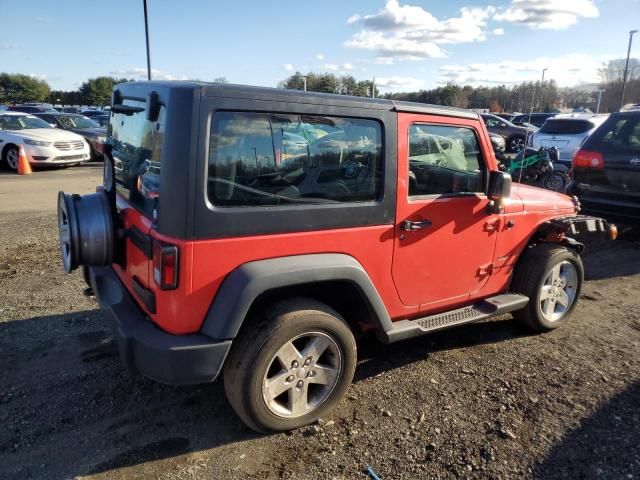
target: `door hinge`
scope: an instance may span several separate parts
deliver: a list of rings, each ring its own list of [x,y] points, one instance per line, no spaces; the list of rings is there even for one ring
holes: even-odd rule
[[[479,277],[484,277],[492,274],[494,268],[494,264],[488,264],[482,266],[478,268],[478,272],[477,272]]]
[[[491,232],[498,231],[500,226],[500,220],[499,218],[495,220],[490,220],[485,223],[484,230],[488,232]]]

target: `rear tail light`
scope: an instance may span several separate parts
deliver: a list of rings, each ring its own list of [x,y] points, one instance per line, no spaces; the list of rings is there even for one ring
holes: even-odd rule
[[[154,240],[153,245],[153,275],[155,283],[163,290],[172,290],[177,288],[178,284],[178,279],[179,251],[177,246]]]
[[[575,155],[573,159],[573,167],[587,168],[596,169],[604,169],[604,162],[602,154],[598,152],[594,152],[580,149]]]

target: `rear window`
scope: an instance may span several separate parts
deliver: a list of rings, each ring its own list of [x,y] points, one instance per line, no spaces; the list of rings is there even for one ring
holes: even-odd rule
[[[572,119],[548,119],[543,125],[540,130],[540,133],[555,134],[578,134],[587,132],[595,126],[592,122],[586,120]]]
[[[246,206],[370,201],[379,199],[382,187],[382,134],[379,122],[369,119],[270,113],[231,112],[216,112],[212,119],[209,152],[208,196],[211,203],[221,206]]]
[[[594,133],[589,141],[588,148],[597,148],[604,151],[640,152],[640,115],[630,115],[623,117],[611,117]]]
[[[166,110],[164,104],[160,108],[157,122],[149,122],[146,117],[146,102],[134,100],[125,99],[122,104],[140,108],[141,111],[126,114],[113,112],[108,129],[108,135],[112,150],[117,191],[137,207],[148,213],[155,207],[159,193],[159,184],[165,126]]]

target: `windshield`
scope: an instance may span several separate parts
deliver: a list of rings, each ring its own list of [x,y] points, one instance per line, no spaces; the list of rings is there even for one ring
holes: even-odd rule
[[[34,116],[28,115],[2,115],[0,118],[0,129],[5,130],[19,130],[28,129],[49,128],[53,128],[44,121]]]
[[[64,128],[67,129],[80,128],[78,129],[95,128],[99,128],[100,125],[87,117],[80,115],[71,115],[67,116],[60,116],[57,118]]]

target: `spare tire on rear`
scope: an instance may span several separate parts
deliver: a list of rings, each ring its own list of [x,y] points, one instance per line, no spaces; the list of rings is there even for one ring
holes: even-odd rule
[[[108,195],[102,190],[92,194],[83,195],[59,193],[58,198],[58,218],[60,249],[64,270],[69,273],[81,265],[94,266],[108,266],[113,262],[114,242],[114,225]]]

